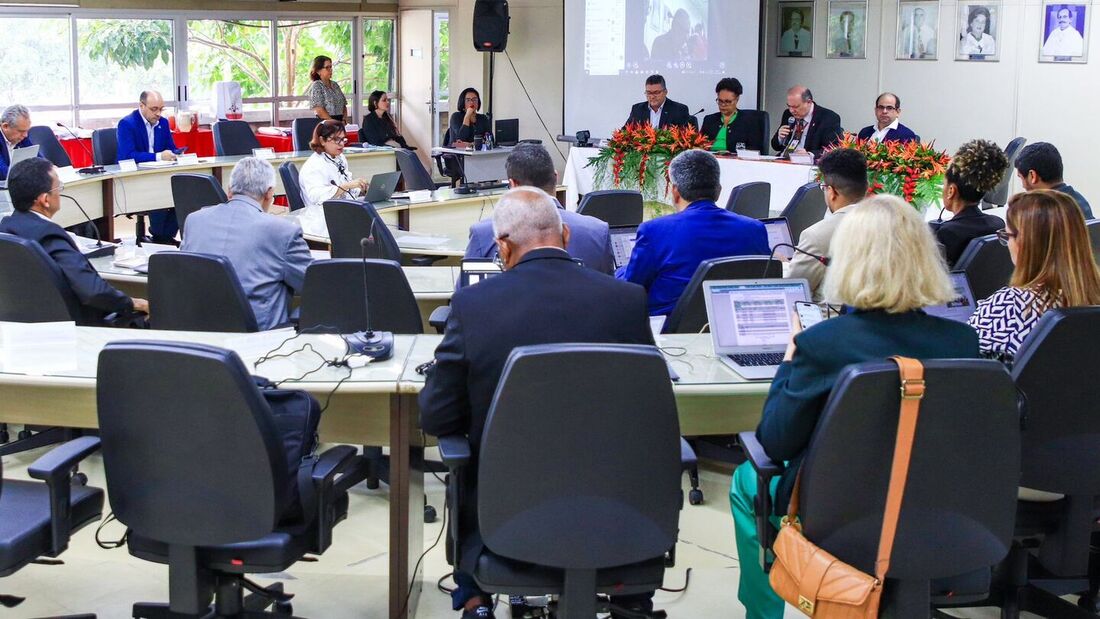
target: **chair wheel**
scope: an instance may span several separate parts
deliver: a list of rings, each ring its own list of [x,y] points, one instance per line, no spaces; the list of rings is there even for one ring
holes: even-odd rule
[[[690,504],[695,505],[701,505],[704,501],[704,496],[702,490],[697,488],[693,488],[689,493],[689,500]]]
[[[24,440],[29,438],[33,435],[29,430],[25,430],[25,429],[18,432],[17,437],[18,440]]]
[[[379,488],[379,478],[367,478],[366,483],[366,487],[369,489],[374,490]]]
[[[88,482],[87,474],[77,471],[72,476],[72,481],[81,486],[86,486]]]
[[[433,506],[429,505],[424,506],[423,518],[425,523],[434,523],[437,519],[437,511]]]
[[[292,603],[288,601],[274,601],[272,608],[273,613],[277,615],[288,616],[293,616],[293,610]]]

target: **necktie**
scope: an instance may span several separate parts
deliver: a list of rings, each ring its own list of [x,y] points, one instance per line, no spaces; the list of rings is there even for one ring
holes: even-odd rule
[[[794,36],[794,46],[795,50],[799,50],[799,37],[797,33]]]

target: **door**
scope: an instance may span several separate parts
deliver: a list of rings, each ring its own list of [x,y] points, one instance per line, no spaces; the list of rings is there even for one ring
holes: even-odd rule
[[[433,11],[429,9],[400,10],[399,25],[399,42],[401,58],[398,64],[400,73],[402,98],[401,113],[402,132],[410,144],[418,147],[417,154],[427,169],[431,170],[430,150],[437,140],[433,136],[434,99],[433,48],[434,30]]]

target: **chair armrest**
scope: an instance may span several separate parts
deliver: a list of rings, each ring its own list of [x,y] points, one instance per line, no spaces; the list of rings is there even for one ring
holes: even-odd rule
[[[680,437],[681,464],[683,472],[696,467],[698,463],[698,459],[693,449],[686,439]]]
[[[429,317],[429,325],[436,330],[438,334],[444,333],[445,327],[450,314],[451,309],[449,305],[448,305],[438,307],[432,311]]]
[[[463,481],[466,477],[468,464],[472,458],[472,449],[466,436],[455,435],[437,437],[439,449],[442,461],[449,471],[446,480],[446,501],[450,516],[448,522],[447,559],[452,566],[458,566],[460,562],[460,550],[462,543],[459,532],[460,512],[462,505]]]
[[[438,445],[442,460],[444,464],[449,470],[453,472],[468,465],[472,457],[471,448],[468,440],[465,436],[455,435],[438,437]]]
[[[738,434],[739,441],[748,460],[751,464],[759,477],[768,480],[783,473],[785,467],[780,463],[776,463],[770,459],[756,437],[755,432],[742,432]]]
[[[415,266],[432,266],[436,262],[442,259],[444,256],[428,256],[423,255],[411,257],[410,262]]]
[[[754,514],[760,548],[759,561],[764,571],[768,572],[774,560],[774,554],[772,547],[778,532],[771,522],[770,518],[773,512],[773,507],[770,489],[772,479],[784,472],[784,465],[773,462],[767,455],[756,437],[755,432],[743,432],[738,434],[739,441],[757,476],[757,490],[754,502]]]
[[[67,548],[71,532],[71,480],[70,471],[76,464],[100,448],[100,438],[91,436],[84,436],[62,444],[39,458],[28,467],[28,473],[32,478],[44,481],[48,487],[50,504],[51,541],[49,556],[56,556]]]
[[[309,523],[316,522],[317,538],[311,552],[320,554],[331,545],[332,530],[336,523],[335,514],[332,509],[336,496],[365,479],[368,474],[369,465],[365,458],[358,455],[355,447],[345,445],[332,448],[318,455],[303,461],[299,469],[298,480],[299,494],[305,521]]]

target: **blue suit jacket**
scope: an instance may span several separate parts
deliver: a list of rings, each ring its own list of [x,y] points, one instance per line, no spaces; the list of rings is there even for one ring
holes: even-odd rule
[[[586,267],[610,275],[614,269],[614,261],[608,224],[596,218],[561,209],[560,213],[562,220],[570,229],[570,239],[566,249],[572,257],[581,260]],[[473,224],[469,231],[469,239],[464,258],[495,258],[498,252],[493,233],[491,220],[487,219]]]
[[[7,148],[0,144],[0,179],[6,179],[7,177],[10,165],[10,157]],[[23,148],[34,145],[28,136],[16,145],[16,148]],[[41,151],[38,156],[42,157]],[[0,139],[3,139],[1,135]]]
[[[117,157],[119,161],[132,159],[136,162],[146,162],[156,160],[156,154],[165,150],[173,150],[177,148],[172,137],[167,118],[162,117],[154,129],[154,137],[153,152],[149,152],[147,125],[139,110],[135,110],[119,121],[117,127]]]
[[[978,334],[966,324],[928,315],[919,310],[898,314],[877,310],[854,312],[825,321],[806,330],[795,337],[796,350],[792,361],[782,363],[771,386],[757,431],[757,436],[769,457],[775,461],[789,461],[776,493],[775,512],[781,515],[786,513],[797,473],[827,399],[842,370],[850,364],[883,360],[895,354],[919,359],[956,358],[978,358]]]
[[[706,259],[745,255],[770,255],[770,249],[764,223],[727,211],[704,199],[691,204],[681,212],[648,221],[639,226],[636,242],[629,263],[617,271],[615,277],[645,286],[649,294],[648,308],[651,315],[666,315],[670,313],[700,263]]]
[[[99,324],[105,316],[112,313],[132,310],[133,306],[131,299],[104,281],[61,226],[34,213],[17,211],[0,221],[0,232],[12,234],[38,243],[57,264],[82,307],[81,324]]]
[[[903,142],[920,141],[920,137],[907,127],[899,123],[898,128],[889,130],[885,136],[884,141],[894,141]],[[858,139],[869,139],[877,129],[873,126],[867,126],[860,131],[858,135]]]

